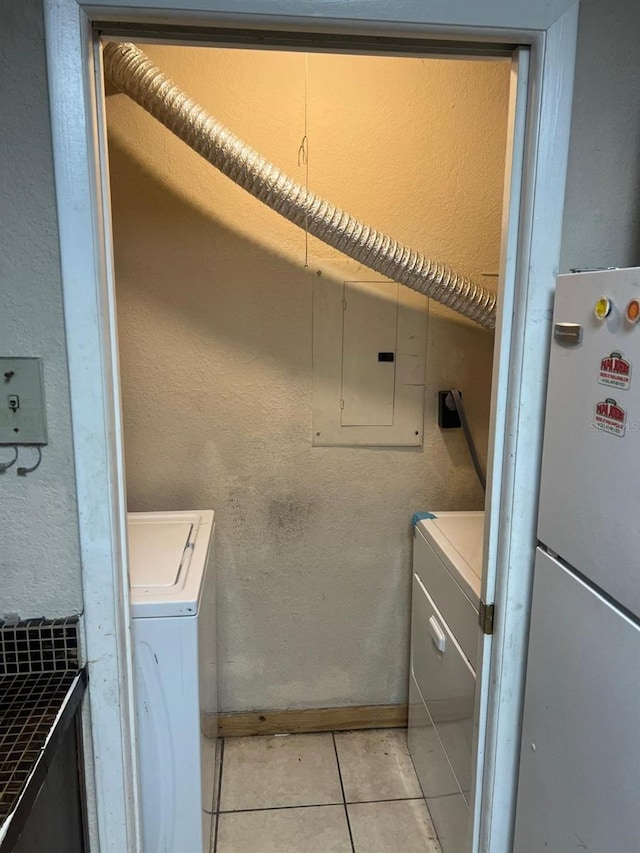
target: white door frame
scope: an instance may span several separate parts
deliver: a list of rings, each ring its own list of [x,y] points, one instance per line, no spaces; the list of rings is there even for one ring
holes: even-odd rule
[[[96,33],[101,25],[231,26],[252,29],[439,39],[529,46],[527,107],[515,116],[523,145],[514,147],[501,270],[506,285],[498,320],[493,405],[493,451],[489,464],[489,497],[492,519],[486,562],[488,596],[495,592],[497,618],[493,640],[488,639],[481,681],[484,768],[482,816],[475,814],[474,851],[510,853],[533,560],[547,357],[553,287],[559,258],[577,29],[577,0],[548,0],[542,5],[526,0],[402,0],[190,0],[188,10],[180,9],[180,0],[44,0],[53,143],[82,562],[86,653],[90,666],[91,748],[93,752],[97,835],[102,853],[138,853],[140,846],[126,543],[126,505],[109,205],[99,122],[101,70]]]

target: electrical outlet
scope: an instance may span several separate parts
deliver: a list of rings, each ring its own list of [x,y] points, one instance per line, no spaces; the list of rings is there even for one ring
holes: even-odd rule
[[[438,392],[438,424],[441,429],[456,429],[462,426],[458,412],[448,390]]]
[[[47,438],[42,367],[41,358],[17,357],[0,357],[0,445],[47,445]]]

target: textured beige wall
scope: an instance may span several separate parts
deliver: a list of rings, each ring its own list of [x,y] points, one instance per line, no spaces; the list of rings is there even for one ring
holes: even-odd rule
[[[0,537],[0,612],[19,611],[25,615],[68,613],[81,607],[81,592],[64,339],[57,251],[57,224],[54,206],[43,32],[40,0],[23,0],[18,4],[3,3],[0,33],[0,205],[3,227],[0,233],[0,340],[3,353],[31,352],[45,356],[45,377],[51,444],[39,475],[22,482],[5,475],[0,482],[0,506],[3,522]],[[582,0],[562,263],[562,269],[585,262],[639,264],[640,201],[638,169],[640,162],[640,58],[635,36],[640,27],[640,4],[627,0],[613,4],[604,0]],[[164,178],[153,176],[130,175],[137,170],[136,161],[120,151],[130,177],[165,200]],[[208,489],[204,471],[196,490],[168,495],[175,505],[186,505]],[[447,472],[427,482],[433,494],[446,488]],[[177,481],[181,465],[170,454],[168,481]],[[447,357],[435,344],[435,331],[432,323],[430,352],[442,361]],[[160,312],[156,295],[147,284],[144,298]],[[463,464],[464,456],[456,441],[446,444]],[[396,605],[390,616],[402,625],[406,617]],[[355,617],[341,602],[336,612],[345,619]],[[143,488],[136,489],[132,466],[133,496],[142,504]],[[235,606],[229,617],[237,624],[244,613]],[[211,219],[207,224],[221,238],[220,224]],[[128,456],[140,455],[131,437]],[[455,379],[458,369],[453,361],[447,381]],[[153,484],[144,488],[151,506]],[[395,648],[405,648],[405,640],[394,640]],[[154,434],[154,420],[150,417],[149,440]],[[141,313],[145,305],[142,293],[137,301]],[[427,403],[428,414],[433,412],[433,400]],[[387,665],[392,655],[386,652],[383,663]],[[383,671],[375,666],[375,679]]]
[[[0,355],[43,357],[49,444],[44,450],[41,467],[26,478],[16,476],[14,467],[0,477],[0,618],[7,613],[19,613],[22,617],[63,616],[81,611],[82,603],[78,530],[70,421],[69,395],[62,308],[62,298],[47,91],[42,11],[38,0],[26,0],[20,3],[0,2],[0,218]],[[10,459],[9,452],[0,448],[0,459]],[[25,450],[25,461],[34,457],[31,451]]]
[[[108,113],[129,503],[133,510],[214,507],[217,513],[217,561],[219,581],[222,703],[225,710],[401,701],[406,690],[410,575],[410,517],[416,509],[480,508],[483,501],[460,434],[443,436],[436,426],[436,390],[453,385],[462,388],[482,450],[486,445],[492,336],[446,310],[430,305],[424,450],[311,448],[311,274],[304,269],[304,235],[217,173],[121,94],[108,98]],[[314,189],[356,215],[473,276],[497,269],[509,64],[313,56],[308,57],[309,181]],[[262,153],[301,179],[296,156],[304,128],[304,54],[155,47],[148,52],[184,88]],[[331,253],[321,243],[310,242],[310,267]]]

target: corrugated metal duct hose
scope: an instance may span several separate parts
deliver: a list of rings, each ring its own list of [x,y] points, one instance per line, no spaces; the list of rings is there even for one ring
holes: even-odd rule
[[[177,85],[160,71],[141,50],[131,43],[107,43],[104,49],[104,64],[107,77],[117,88],[135,101],[190,147],[237,184],[285,218],[335,249],[377,272],[436,300],[488,329],[494,329],[496,297],[492,292],[449,269],[446,265],[432,260],[363,223],[297,183],[237,137],[185,94]]]

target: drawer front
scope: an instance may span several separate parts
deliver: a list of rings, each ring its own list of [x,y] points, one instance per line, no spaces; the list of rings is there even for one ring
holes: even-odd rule
[[[448,759],[430,718],[414,679],[411,675],[409,691],[408,746],[423,794],[427,799],[460,794],[460,789]]]
[[[411,642],[411,665],[412,673],[462,791],[468,800],[470,791],[475,688],[475,675],[463,651],[456,641],[446,622],[418,577],[414,573],[413,587]]]
[[[414,538],[413,569],[423,586],[427,589],[432,600],[446,621],[473,668],[477,668],[478,645],[480,637],[478,622],[478,611],[459,585],[447,567],[431,546],[418,532]]]
[[[467,800],[461,792],[443,747],[436,733],[432,722],[412,676],[410,682],[410,694],[408,740],[409,749],[429,810],[439,840],[442,853],[461,853],[470,849],[471,815]]]

